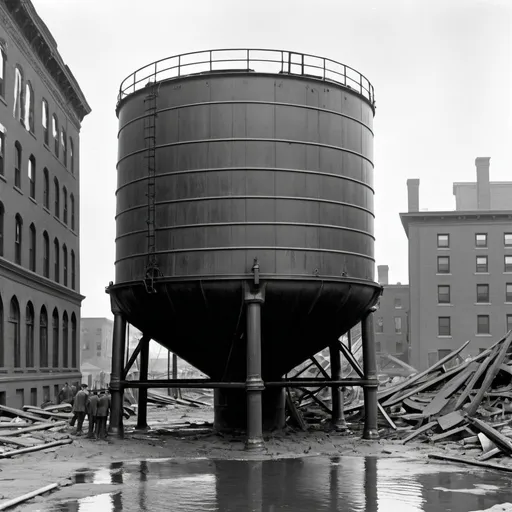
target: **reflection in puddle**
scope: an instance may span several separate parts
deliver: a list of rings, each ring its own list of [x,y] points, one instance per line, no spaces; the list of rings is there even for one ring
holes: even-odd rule
[[[368,457],[348,457],[342,456],[286,459],[269,461],[189,460],[151,460],[128,463],[116,463],[99,470],[82,469],[75,474],[75,483],[116,485],[118,492],[100,494],[81,499],[24,509],[67,512],[111,512],[162,511],[277,512],[283,510],[298,512],[308,511],[329,512],[437,512],[441,511],[466,512],[485,509],[506,502],[509,497],[510,477],[499,473],[441,464],[401,459]],[[58,499],[58,493],[52,499]]]

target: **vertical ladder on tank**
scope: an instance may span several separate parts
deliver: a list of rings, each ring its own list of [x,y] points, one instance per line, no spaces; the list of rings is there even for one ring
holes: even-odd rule
[[[144,100],[145,107],[144,128],[144,135],[146,152],[144,156],[147,170],[147,217],[146,221],[147,225],[147,259],[146,263],[144,284],[148,293],[156,293],[154,286],[154,280],[159,274],[158,265],[156,255],[156,237],[155,233],[156,229],[156,186],[155,182],[156,168],[156,127],[157,105],[157,93],[156,84],[149,84],[150,91],[146,96]]]

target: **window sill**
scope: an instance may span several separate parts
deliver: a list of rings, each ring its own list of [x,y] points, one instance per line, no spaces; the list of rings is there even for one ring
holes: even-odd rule
[[[437,338],[442,339],[450,339],[453,337],[450,335],[438,335]]]
[[[488,272],[475,272],[474,275],[490,275],[490,273]]]
[[[476,250],[484,250],[488,249],[488,247],[475,247]]]
[[[453,307],[453,304],[451,303],[438,303],[438,306],[443,307]]]
[[[5,182],[6,184],[7,182],[7,180],[3,174],[0,174],[0,180]]]
[[[476,306],[490,306],[493,304],[489,302],[478,302],[473,304]]]
[[[37,140],[37,138],[34,132],[30,130],[27,130],[28,133],[36,140]]]
[[[437,247],[437,250],[446,251],[450,250],[450,247]]]
[[[506,300],[504,304],[507,305],[512,305],[512,302],[507,301]]]
[[[477,334],[474,336],[479,337],[492,337],[492,334]]]
[[[504,271],[503,274],[510,275],[512,275],[512,271]]]
[[[43,210],[47,213],[51,215],[51,213],[49,209],[47,207],[43,206]]]
[[[30,201],[31,201],[36,205],[37,205],[37,201],[33,198],[30,196],[29,197]]]
[[[28,368],[27,371],[29,373],[37,373],[37,369],[32,367],[30,368]]]
[[[19,187],[15,186],[13,186],[14,190],[16,190],[19,194],[24,195],[22,191]]]
[[[438,273],[440,272],[436,273],[436,276],[450,276],[453,274],[449,273]]]
[[[0,95],[0,102],[4,104],[6,106],[8,106],[8,104],[4,97]]]

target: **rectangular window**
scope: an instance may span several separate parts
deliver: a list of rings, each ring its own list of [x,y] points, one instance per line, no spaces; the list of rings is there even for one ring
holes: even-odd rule
[[[512,272],[512,256],[508,255],[504,257],[505,266],[504,271],[507,272]]]
[[[450,304],[451,299],[450,294],[450,286],[448,285],[439,285],[438,288],[438,303],[441,304]]]
[[[437,237],[437,247],[440,248],[449,248],[449,234],[438,234]]]
[[[438,317],[438,335],[441,336],[451,336],[451,317]]]
[[[512,331],[512,314],[507,314],[506,317],[506,330],[508,333],[511,329]]]
[[[401,341],[396,341],[395,352],[397,354],[402,354],[404,350],[403,349],[403,342]]]
[[[384,332],[383,327],[383,318],[381,317],[379,317],[375,325],[376,326],[375,329],[376,333],[382,333]]]
[[[402,331],[402,318],[400,317],[394,317],[395,332],[396,334],[400,334]]]
[[[486,256],[477,256],[476,259],[476,272],[479,273],[488,273],[488,257]]]
[[[397,297],[394,300],[394,305],[395,309],[401,309],[402,307],[402,303],[401,298]]]
[[[507,283],[506,286],[506,293],[505,302],[509,302],[512,303],[512,283]]]
[[[380,341],[376,341],[375,344],[375,349],[377,353],[380,353],[381,351],[381,343]]]
[[[2,47],[0,50],[0,96],[5,97],[5,82],[6,62],[7,58],[5,52]]]
[[[504,236],[504,245],[508,247],[512,247],[512,233],[505,233]]]
[[[450,272],[450,257],[448,256],[438,256],[437,261],[437,273],[440,274],[449,274]]]
[[[2,128],[0,125],[0,175],[4,176],[5,172],[4,170],[5,152],[5,134],[2,130]]]
[[[490,319],[489,315],[478,315],[477,318],[477,334],[490,334]]]
[[[487,284],[478,284],[477,287],[477,298],[476,302],[479,303],[488,303],[490,302],[489,291],[489,285]]]
[[[48,105],[47,101],[43,99],[42,102],[42,122],[44,138],[44,144],[49,145],[49,114]]]
[[[476,234],[475,237],[475,246],[478,247],[487,247],[487,234]]]

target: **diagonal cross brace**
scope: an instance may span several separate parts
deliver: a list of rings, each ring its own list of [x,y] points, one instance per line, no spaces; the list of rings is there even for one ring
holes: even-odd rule
[[[121,380],[126,380],[126,376],[127,376],[129,371],[143,348],[144,344],[149,343],[150,339],[149,336],[143,335],[138,344],[127,363],[122,373]]]

